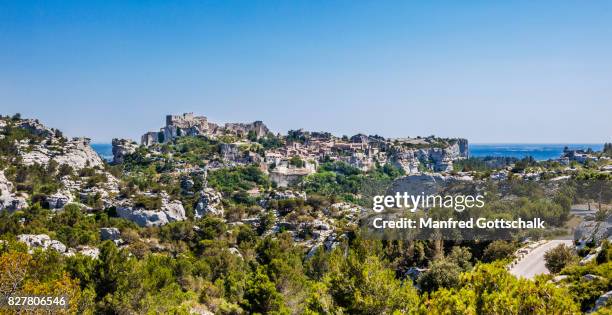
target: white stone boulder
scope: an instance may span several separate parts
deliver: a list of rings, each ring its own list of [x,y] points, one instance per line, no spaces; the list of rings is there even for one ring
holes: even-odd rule
[[[105,240],[111,240],[113,241],[118,240],[121,238],[121,234],[119,229],[117,228],[100,228],[100,239],[104,241]]]
[[[221,203],[222,197],[220,193],[211,188],[205,188],[201,193],[200,198],[196,206],[195,211],[195,218],[201,218],[207,214],[210,214],[218,216],[223,216],[224,211]]]
[[[17,237],[18,241],[25,243],[29,248],[52,249],[60,253],[67,253],[67,247],[62,243],[56,240],[52,240],[48,235],[44,234],[37,234],[39,235],[31,234],[22,234]]]
[[[47,197],[46,196],[46,201],[48,204],[50,209],[60,209],[62,208],[69,203],[72,202],[72,195],[67,191],[59,191]]]
[[[27,203],[25,199],[12,193],[13,188],[13,184],[5,177],[4,172],[0,170],[0,211],[7,210],[11,212],[23,209],[23,208],[27,207]]]
[[[130,201],[126,201],[116,207],[118,216],[134,222],[142,227],[162,226],[175,221],[182,221],[186,219],[185,209],[180,201],[176,200],[170,201],[165,193],[162,193],[162,204],[161,209],[156,209],[152,210],[139,208],[135,208],[130,203]]]
[[[125,139],[121,139],[113,138],[112,143],[113,163],[117,164],[124,162],[125,156],[129,155],[135,152],[138,147],[137,143],[131,140]]]

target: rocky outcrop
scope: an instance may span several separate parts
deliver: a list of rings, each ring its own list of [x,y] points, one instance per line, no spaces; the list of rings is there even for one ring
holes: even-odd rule
[[[162,195],[162,205],[160,209],[151,210],[140,208],[135,208],[131,202],[131,200],[125,200],[116,206],[117,214],[121,217],[134,222],[142,227],[162,226],[175,221],[182,221],[186,219],[185,209],[180,201],[177,200],[169,201],[167,195]]]
[[[182,221],[186,219],[185,209],[184,208],[181,202],[177,200],[172,200],[174,201],[169,201],[163,202],[162,206],[161,211],[165,213],[167,217],[169,222],[180,221]]]
[[[0,211],[7,210],[11,212],[22,209],[28,206],[25,198],[13,194],[13,184],[5,177],[4,172],[0,170]]]
[[[119,229],[117,228],[100,228],[100,239],[104,241],[105,240],[109,240],[116,241],[121,239],[121,234]]]
[[[46,201],[48,205],[49,209],[60,209],[62,208],[69,203],[72,202],[72,196],[70,192],[68,191],[60,191],[46,197]]]
[[[40,234],[36,235],[32,234],[22,234],[17,236],[17,240],[26,244],[30,248],[52,249],[60,253],[67,253],[67,247],[62,243],[56,240],[52,240],[48,235],[44,234]]]
[[[138,146],[134,141],[126,139],[121,139],[114,138],[112,141],[112,145],[113,163],[116,164],[123,163],[125,156],[129,155],[135,152]]]
[[[612,216],[610,216],[604,221],[597,221],[589,220],[581,222],[576,228],[574,232],[574,239],[583,242],[593,242],[597,244],[601,241],[606,239],[612,236]]]
[[[403,169],[406,174],[417,174],[423,169],[438,172],[447,172],[452,171],[454,160],[468,158],[467,139],[456,139],[446,147],[437,147],[421,148],[417,149],[408,147],[394,146],[390,151],[389,159],[392,164]]]
[[[268,198],[274,200],[296,199],[301,199],[306,200],[306,193],[302,191],[297,191],[287,190],[285,191],[274,191],[270,193]]]
[[[54,143],[50,145],[46,143],[42,143],[31,145],[27,143],[21,143],[18,146],[20,154],[24,165],[29,165],[37,164],[42,165],[47,165],[52,159],[59,164],[65,164],[77,170],[87,167],[102,167],[104,164],[101,158],[90,146],[90,139],[86,138],[74,138],[62,144]]]
[[[211,188],[206,188],[200,192],[200,198],[196,204],[195,213],[195,218],[199,218],[203,217],[208,214],[218,216],[223,216],[224,212],[223,208],[221,203],[222,197],[220,193]]]
[[[168,224],[169,222],[168,218],[164,212],[155,210],[134,209],[134,208],[127,206],[121,206],[117,208],[117,212],[120,217],[127,219],[134,222],[140,226],[143,227],[162,226]]]
[[[612,297],[612,290],[611,290],[602,295],[596,300],[595,305],[591,311],[591,312],[595,312],[609,304],[609,301]]]
[[[273,168],[269,170],[269,175],[271,180],[279,187],[286,187],[297,184],[305,177],[316,172],[317,165],[306,160],[303,167],[297,167],[290,165],[288,161],[283,160],[282,162],[278,164]]]
[[[46,138],[50,138],[55,136],[59,134],[57,130],[44,126],[38,119],[24,119],[17,122],[17,127],[27,130],[30,133],[40,137]]]
[[[79,254],[93,258],[93,259],[97,259],[100,253],[99,249],[95,247],[84,245],[78,246],[75,248],[69,248],[62,243],[56,240],[51,239],[47,234],[22,234],[17,236],[18,241],[26,244],[30,251],[34,249],[53,250],[65,256],[73,256],[78,253]]]
[[[82,255],[87,256],[93,259],[97,259],[98,258],[100,254],[100,250],[98,248],[90,246],[78,246],[75,250],[69,249],[68,253],[71,253],[67,255],[69,256],[74,253],[78,253]]]

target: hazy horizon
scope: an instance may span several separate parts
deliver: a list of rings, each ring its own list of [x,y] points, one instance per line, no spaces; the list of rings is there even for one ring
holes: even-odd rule
[[[50,2],[0,0],[0,112],[5,115],[17,112],[64,131],[66,135],[90,137],[95,143],[108,143],[116,137],[138,140],[144,132],[160,130],[166,114],[193,112],[218,123],[262,120],[274,133],[301,128],[313,131],[328,131],[336,135],[363,133],[391,137],[420,136],[463,137],[474,143],[600,143],[612,141],[612,89],[608,88],[612,81],[611,2],[532,1],[411,3],[402,1],[329,2],[325,1],[290,2],[280,1],[217,2],[185,1],[178,3],[128,1],[82,1]]]

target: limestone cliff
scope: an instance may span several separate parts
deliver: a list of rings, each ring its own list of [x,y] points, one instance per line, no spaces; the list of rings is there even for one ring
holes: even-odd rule
[[[422,147],[397,145],[392,146],[389,151],[389,161],[393,164],[403,169],[406,174],[414,174],[418,173],[422,170],[427,170],[437,172],[445,172],[452,171],[453,167],[453,161],[466,158],[468,157],[468,145],[466,139],[452,139],[447,143],[437,146]]]

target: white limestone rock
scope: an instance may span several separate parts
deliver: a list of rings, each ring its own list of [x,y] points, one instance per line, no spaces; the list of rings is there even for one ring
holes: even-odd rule
[[[171,201],[163,202],[162,208],[161,210],[165,213],[167,217],[169,222],[180,221],[182,221],[186,219],[185,209],[184,208],[181,202],[177,200],[175,200]]]
[[[243,257],[238,248],[232,247],[228,249],[229,251],[229,252],[238,257],[241,259],[243,259]]]
[[[29,248],[33,248],[52,249],[60,253],[67,253],[67,247],[62,243],[56,240],[52,240],[48,235],[44,234],[40,234],[36,235],[32,234],[22,234],[17,237],[18,241],[25,243]]]
[[[118,164],[123,163],[125,156],[129,155],[135,152],[138,147],[137,143],[131,140],[125,139],[121,139],[113,138],[112,143],[113,163]]]
[[[4,172],[0,170],[0,211],[7,210],[11,212],[23,209],[28,206],[25,198],[13,194],[13,184],[5,177]]]
[[[50,209],[60,209],[62,208],[73,200],[72,195],[69,191],[59,191],[47,197],[46,196],[46,201],[48,204]]]
[[[65,153],[54,157],[54,160],[61,164],[66,164],[76,169],[81,169],[88,166],[91,167],[102,167],[104,164],[100,156],[91,148],[89,138],[75,138],[67,142],[64,149]]]
[[[221,203],[222,197],[220,193],[211,188],[205,188],[201,193],[200,198],[196,206],[195,211],[195,218],[201,218],[207,214],[210,214],[218,216],[223,216],[224,211]]]
[[[56,130],[45,126],[37,119],[23,119],[17,123],[17,127],[25,129],[30,133],[39,136],[46,138],[51,138],[55,136]]]
[[[463,139],[457,139],[444,148],[439,147],[421,148],[419,149],[396,146],[391,149],[389,159],[392,164],[403,169],[406,174],[416,174],[420,173],[419,167],[423,166],[431,171],[438,172],[449,172],[453,170],[453,161],[468,157],[467,148],[467,140]]]
[[[100,236],[101,240],[119,240],[121,236],[120,230],[117,228],[100,228]]]
[[[161,194],[162,200],[162,204],[161,209],[157,209],[149,210],[151,209],[134,208],[130,200],[125,200],[121,202],[116,206],[117,214],[121,217],[130,220],[143,227],[162,226],[175,221],[182,221],[186,219],[186,216],[184,208],[181,202],[177,200],[172,201],[168,200],[168,196],[164,193]]]
[[[76,248],[76,250],[77,252],[85,256],[92,257],[90,258],[96,259],[98,258],[100,254],[100,250],[98,248],[90,246],[80,246]]]
[[[121,217],[129,220],[134,222],[142,227],[162,226],[170,223],[165,213],[161,211],[139,209],[135,209],[130,206],[118,206],[117,209],[117,214]]]
[[[51,159],[60,164],[65,164],[77,170],[87,167],[102,167],[104,164],[100,156],[92,149],[88,138],[74,138],[63,144],[56,144],[48,145],[44,143],[31,145],[24,143],[18,144],[19,153],[22,158],[23,164],[28,165],[38,164],[43,165],[47,165]]]

